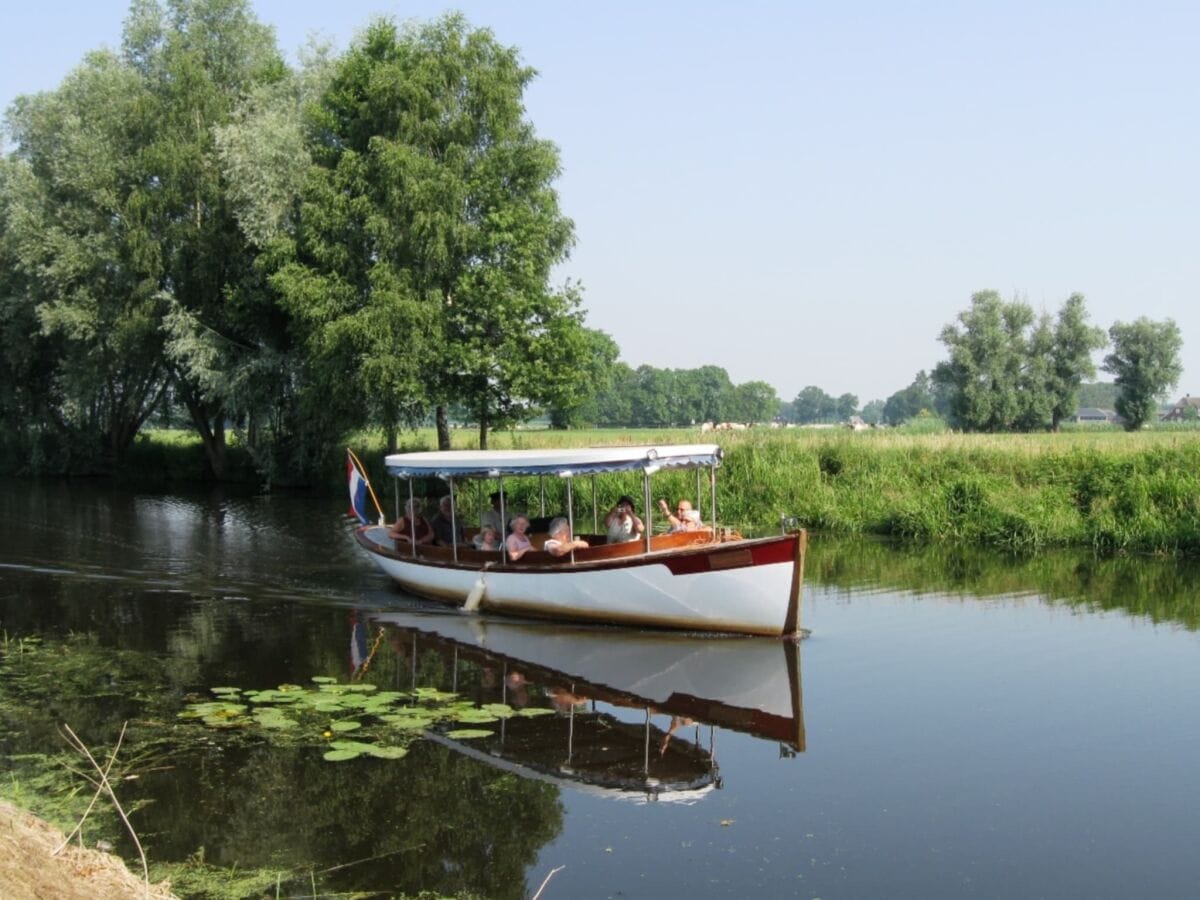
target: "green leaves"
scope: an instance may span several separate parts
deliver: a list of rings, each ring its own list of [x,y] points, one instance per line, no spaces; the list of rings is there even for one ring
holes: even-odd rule
[[[324,758],[330,761],[346,761],[365,755],[383,759],[402,759],[407,753],[406,745],[426,730],[454,723],[471,726],[488,724],[517,715],[529,716],[554,713],[550,709],[527,709],[519,711],[504,703],[488,703],[479,707],[453,693],[420,686],[411,692],[381,691],[372,683],[340,683],[330,676],[313,676],[309,687],[286,683],[274,689],[249,690],[228,686],[211,688],[216,700],[196,701],[178,714],[182,720],[198,720],[215,730],[259,730],[273,741],[314,741],[317,735],[330,742]],[[447,732],[451,737],[478,738],[493,734],[489,729],[463,728]],[[350,741],[334,736],[360,732],[371,740]]]

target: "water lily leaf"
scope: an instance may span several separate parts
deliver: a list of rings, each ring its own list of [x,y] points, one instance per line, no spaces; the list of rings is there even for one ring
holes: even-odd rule
[[[458,729],[446,732],[446,737],[454,739],[471,739],[488,737],[494,734],[493,731],[485,729]]]
[[[395,746],[373,746],[368,752],[371,756],[384,759],[400,759],[406,756],[408,752],[407,748]]]
[[[507,718],[513,716],[516,712],[510,705],[502,703],[490,703],[483,704],[480,708],[499,718]]]
[[[344,740],[332,740],[329,746],[334,749],[343,750],[353,750],[362,753],[369,752],[376,748],[374,745],[365,742]]]
[[[235,695],[241,693],[241,689],[236,687],[226,686],[216,687],[210,688],[210,690],[213,694],[222,695]]]
[[[458,694],[450,692],[444,692],[432,687],[417,687],[413,693],[418,698],[422,700],[447,701],[457,698]]]
[[[310,679],[313,683],[322,684],[337,684],[337,679],[330,676],[314,676]]]
[[[475,710],[458,714],[454,718],[461,722],[466,723],[479,724],[490,723],[498,721],[497,717],[481,710]]]
[[[334,702],[325,701],[313,704],[312,707],[315,711],[324,713],[337,712],[341,712],[345,709],[342,704]]]
[[[289,683],[285,683],[278,686],[277,690],[281,692],[289,692],[304,691],[305,689],[303,686]]]
[[[434,722],[434,718],[424,717],[398,716],[385,716],[380,718],[398,730],[409,731],[423,730],[431,726]]]
[[[378,689],[377,685],[370,683],[353,683],[355,684],[346,685],[346,690],[353,692],[359,692],[368,693],[376,691]]]
[[[322,692],[337,694],[342,694],[346,692],[347,686],[334,683],[335,684],[321,684],[318,689]]]
[[[546,715],[555,715],[555,709],[540,707],[527,707],[516,712],[516,716],[529,717],[534,717]]]
[[[358,750],[334,749],[326,752],[323,757],[327,761],[343,761],[358,758],[361,754]]]
[[[355,720],[340,720],[330,724],[330,729],[335,732],[347,732],[356,730],[362,727],[362,723]]]
[[[376,694],[374,698],[377,702],[386,703],[394,703],[409,696],[397,691],[381,691]]]
[[[262,727],[267,729],[284,730],[299,727],[297,722],[273,710],[256,710],[254,716],[256,722]]]
[[[239,727],[247,722],[247,720],[216,716],[208,716],[203,719],[205,724],[213,728],[224,729]]]

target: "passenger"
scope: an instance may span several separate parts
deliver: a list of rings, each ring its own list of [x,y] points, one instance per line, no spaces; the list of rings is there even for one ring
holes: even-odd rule
[[[633,513],[634,505],[631,497],[625,495],[620,497],[613,510],[608,513],[604,520],[607,531],[607,543],[619,543],[637,539],[644,531],[644,524],[640,518]]]
[[[434,533],[436,543],[443,546],[450,546],[454,544],[463,542],[463,531],[461,522],[455,521],[456,517],[452,516],[452,504],[450,495],[446,495],[441,498],[439,505],[439,511],[429,520]]]
[[[434,539],[434,532],[428,521],[421,514],[420,501],[414,498],[406,502],[406,515],[396,520],[387,535],[395,541],[412,544],[414,533],[417,545],[431,544]]]
[[[573,550],[589,548],[588,542],[582,539],[575,539],[571,537],[568,520],[563,517],[558,517],[551,522],[549,528],[549,538],[544,542],[543,549],[555,557],[567,555]]]
[[[501,494],[497,491],[490,494],[490,500],[492,507],[484,512],[481,518],[481,528],[489,525],[493,527],[498,535],[505,533],[504,532],[500,509]]]
[[[510,521],[510,528],[512,532],[506,540],[505,544],[508,555],[510,561],[517,561],[533,547],[526,533],[530,524],[530,520],[526,515],[518,513]]]
[[[693,509],[690,501],[683,499],[679,500],[673,515],[665,499],[660,499],[658,503],[660,509],[670,523],[670,533],[696,530],[700,525],[699,512]]]
[[[500,544],[498,530],[489,524],[484,524],[477,535],[473,538],[474,548],[489,551],[495,551],[500,548]]]

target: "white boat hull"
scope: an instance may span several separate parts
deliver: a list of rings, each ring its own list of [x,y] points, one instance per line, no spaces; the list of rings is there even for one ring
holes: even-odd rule
[[[545,566],[488,566],[433,562],[392,552],[384,528],[371,526],[359,529],[359,539],[380,568],[404,588],[418,595],[461,605],[482,580],[480,608],[513,615],[635,626],[765,635],[788,634],[789,604],[797,603],[799,554],[782,555],[776,545],[785,538],[740,542],[620,558],[584,566],[561,564]],[[798,536],[788,536],[795,546]]]

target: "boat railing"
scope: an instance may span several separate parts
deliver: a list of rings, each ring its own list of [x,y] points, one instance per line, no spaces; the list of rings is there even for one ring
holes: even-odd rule
[[[469,543],[457,546],[457,565],[471,568],[480,567],[488,563],[508,567],[542,566],[551,564],[560,565],[571,565],[570,557],[556,557],[540,548],[548,534],[529,535],[534,548],[526,553],[520,561],[514,563],[502,558],[500,550],[478,550]],[[583,535],[592,545],[588,548],[575,551],[575,564],[645,555],[645,541],[636,540],[613,544],[599,543],[604,537],[597,535]],[[658,534],[651,538],[651,553],[658,553],[708,545],[714,542],[710,529],[700,529],[695,531]],[[448,546],[420,545],[417,549],[416,558],[421,561],[454,565],[455,551]],[[392,554],[402,559],[413,557],[410,545],[404,544]]]

